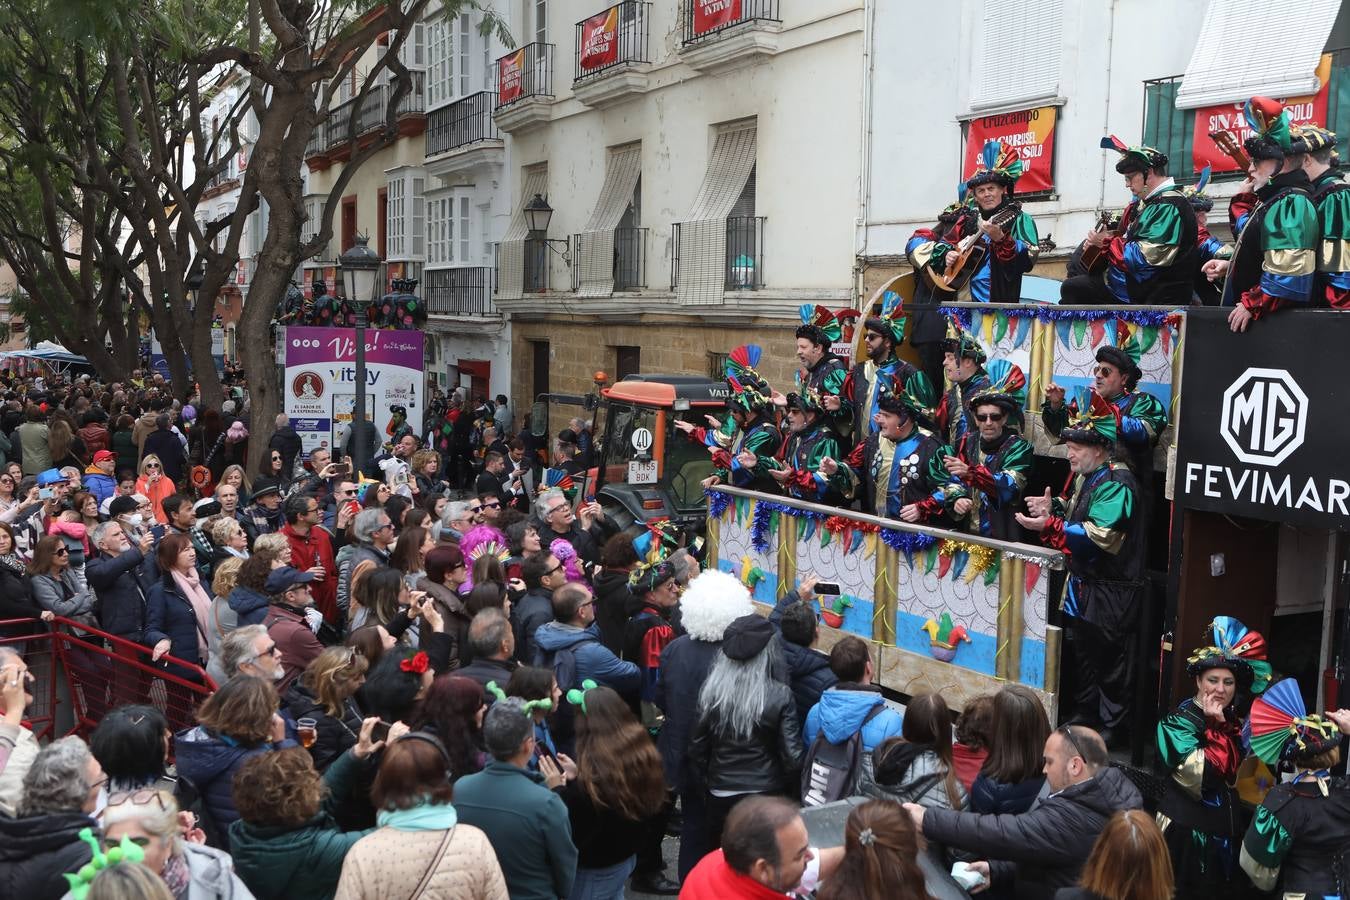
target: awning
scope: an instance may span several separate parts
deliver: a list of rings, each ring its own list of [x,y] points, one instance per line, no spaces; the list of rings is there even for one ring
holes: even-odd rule
[[[529,234],[528,222],[523,211],[525,205],[537,194],[546,194],[548,175],[546,166],[535,166],[523,171],[523,184],[519,202],[500,244],[498,296],[504,299],[519,299],[523,297],[524,285],[525,240]]]
[[[634,191],[641,173],[641,144],[634,144],[608,150],[605,179],[594,212],[579,236],[576,258],[573,263],[577,269],[579,281],[578,297],[600,297],[612,295],[614,288],[614,233],[633,198]]]
[[[689,304],[713,304],[722,302],[726,281],[726,221],[747,183],[756,161],[757,133],[754,122],[721,131],[717,136],[704,178],[687,220],[681,223],[677,285],[678,302]]]
[[[979,44],[980,50],[972,77],[970,107],[972,113],[997,109],[1023,108],[1055,99],[1059,93],[1061,51],[1064,19],[1063,0],[1024,0],[1011,8],[1007,4],[984,3]]]
[[[1308,0],[1294,8],[1267,0],[1210,0],[1205,11],[1201,32],[1177,94],[1176,107],[1186,109],[1244,101],[1256,95],[1280,98],[1316,93],[1319,87],[1315,73],[1339,10],[1341,0]]]

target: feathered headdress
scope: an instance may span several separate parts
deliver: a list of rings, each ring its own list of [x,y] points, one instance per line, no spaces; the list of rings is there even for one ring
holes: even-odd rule
[[[1075,411],[1068,425],[1061,431],[1060,441],[1067,442],[1113,446],[1119,438],[1120,412],[1094,390],[1081,385],[1075,391]]]
[[[898,415],[910,417],[923,426],[929,426],[934,418],[934,411],[926,406],[916,397],[907,391],[903,383],[895,376],[879,374],[876,404],[878,410]]]
[[[1022,415],[1026,400],[1026,376],[1019,367],[1003,359],[995,359],[989,363],[986,369],[991,384],[970,397],[970,407],[972,411],[982,404],[995,403],[1007,413],[1009,424],[1016,428],[1022,428]]]
[[[1131,387],[1143,376],[1140,361],[1142,357],[1142,349],[1136,334],[1124,320],[1117,320],[1114,334],[1115,338],[1114,344],[1104,343],[1098,349],[1095,355],[1095,361],[1113,366],[1126,375]]]
[[[1187,672],[1194,676],[1212,668],[1226,668],[1233,672],[1243,686],[1258,694],[1265,690],[1272,675],[1272,667],[1266,660],[1267,655],[1265,638],[1259,633],[1251,630],[1240,621],[1232,617],[1219,616],[1209,626],[1213,641],[1212,645],[1199,648],[1188,658]]]
[[[958,358],[970,358],[983,365],[987,358],[987,354],[974,335],[964,330],[957,318],[948,316],[946,337],[943,342],[943,353],[954,353]]]
[[[1308,714],[1297,682],[1290,677],[1274,684],[1253,702],[1249,717],[1243,727],[1243,738],[1253,754],[1271,766],[1283,761],[1297,761],[1317,756],[1340,744],[1341,735],[1336,725],[1320,715]]]
[[[1252,160],[1283,160],[1288,154],[1305,152],[1302,143],[1295,145],[1291,131],[1289,114],[1280,101],[1267,97],[1257,96],[1249,99],[1244,106],[1244,117],[1253,135],[1244,141],[1244,147]]]
[[[727,404],[737,406],[749,413],[764,409],[771,405],[772,390],[756,369],[762,355],[762,349],[759,345],[749,344],[736,347],[729,353],[724,367],[725,377],[731,392]]]
[[[473,587],[472,571],[476,560],[484,556],[495,556],[503,562],[509,557],[508,542],[504,534],[493,526],[484,524],[475,526],[464,533],[460,540],[460,548],[468,567],[468,576],[461,590],[467,594]]]
[[[903,343],[907,324],[907,317],[904,312],[902,296],[890,290],[883,293],[881,315],[868,317],[864,323],[865,329],[892,339],[897,348]]]
[[[839,340],[842,334],[841,324],[827,308],[818,304],[804,304],[799,308],[802,324],[795,332],[795,338],[804,338],[816,344],[828,348],[834,342]]]
[[[1116,171],[1121,174],[1145,172],[1155,168],[1165,168],[1169,160],[1167,155],[1156,149],[1148,146],[1129,146],[1114,134],[1101,138],[1100,145],[1101,149],[1117,151],[1122,157],[1115,166]]]
[[[1196,212],[1208,212],[1212,210],[1214,204],[1213,199],[1207,196],[1204,192],[1210,181],[1213,167],[1206,165],[1201,171],[1195,185],[1186,189],[1184,193]]]
[[[679,547],[678,528],[669,518],[650,522],[647,529],[634,538],[633,546],[639,557],[639,563],[630,574],[629,583],[630,591],[639,595],[647,593],[675,576],[674,566],[668,558]]]
[[[556,489],[562,492],[569,502],[574,500],[578,487],[569,473],[561,469],[555,468],[549,468],[544,470],[542,482],[545,489]]]
[[[824,409],[819,392],[814,389],[801,385],[799,376],[799,391],[790,393],[786,397],[786,406],[788,410],[796,409],[806,413],[819,413]]]
[[[983,145],[975,171],[966,180],[966,186],[971,190],[982,184],[997,183],[1012,191],[1017,180],[1024,173],[1024,166],[1016,149],[1005,145],[998,139],[990,139]]]

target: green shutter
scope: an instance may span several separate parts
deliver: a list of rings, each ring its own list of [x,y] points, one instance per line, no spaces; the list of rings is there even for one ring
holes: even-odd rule
[[[1176,105],[1176,95],[1181,81],[1177,79],[1145,83],[1145,118],[1142,142],[1167,154],[1170,162],[1171,173],[1179,183],[1190,183],[1196,179],[1192,159],[1192,142],[1195,112],[1191,110],[1177,110]]]
[[[1338,53],[1334,56],[1330,77],[1327,118],[1326,127],[1339,135],[1350,135],[1350,64],[1350,60],[1344,59],[1344,54]]]

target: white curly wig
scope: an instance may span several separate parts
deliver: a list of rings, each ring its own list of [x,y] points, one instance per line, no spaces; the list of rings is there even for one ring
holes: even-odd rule
[[[709,569],[702,572],[690,582],[680,599],[681,623],[691,638],[711,643],[720,641],[726,629],[735,619],[753,612],[750,594],[744,585],[731,575],[715,569]]]

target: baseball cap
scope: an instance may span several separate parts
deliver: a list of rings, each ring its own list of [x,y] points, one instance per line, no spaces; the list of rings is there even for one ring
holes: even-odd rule
[[[273,570],[268,576],[264,586],[265,593],[269,595],[281,594],[297,585],[307,584],[313,581],[315,576],[309,572],[300,570],[290,566],[283,566]]]
[[[66,481],[66,477],[62,475],[59,469],[53,468],[40,472],[37,476],[37,483],[39,487],[44,487]]]
[[[101,450],[94,453],[93,461],[95,464],[111,460],[116,460],[116,455],[114,452],[107,450]]]

